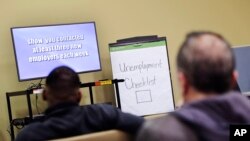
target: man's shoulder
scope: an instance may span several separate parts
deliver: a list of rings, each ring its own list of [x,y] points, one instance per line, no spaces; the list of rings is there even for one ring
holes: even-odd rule
[[[49,132],[43,124],[39,122],[34,122],[36,123],[32,123],[22,129],[17,136],[16,141],[21,141],[26,140],[26,141],[39,139],[40,135],[43,135],[44,132]]]
[[[179,121],[175,116],[171,115],[167,115],[167,116],[162,117],[148,121],[145,125],[145,129],[152,130],[153,132],[157,132],[167,134],[176,134],[175,130],[176,131],[185,130],[185,128],[184,124]],[[164,129],[164,130],[161,129],[165,128]],[[170,127],[172,128],[169,128]],[[171,133],[172,132],[174,133]]]
[[[104,118],[111,118],[116,117],[119,112],[117,108],[111,105],[103,104],[96,104],[92,105],[88,105],[79,107],[81,108],[82,115],[86,118],[88,118],[88,117],[102,120]]]
[[[188,127],[176,118],[176,117],[172,115],[169,115],[155,119],[147,121],[143,126],[141,130],[138,135],[138,141],[141,140],[149,141],[158,140],[170,140],[183,141],[187,140],[191,141],[195,141],[197,140],[194,132]]]
[[[37,130],[45,127],[42,122],[34,122],[32,123],[31,123],[23,128],[22,131],[27,131],[25,130],[32,131],[36,131]]]

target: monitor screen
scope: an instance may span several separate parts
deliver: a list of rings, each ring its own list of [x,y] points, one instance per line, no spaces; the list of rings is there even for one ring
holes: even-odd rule
[[[27,27],[15,27],[11,28],[12,37],[15,54],[18,76],[19,81],[29,80],[34,79],[43,78],[47,76],[52,69],[59,66],[65,65],[70,67],[78,73],[82,73],[96,71],[101,71],[101,66],[97,38],[95,24],[94,22],[86,22],[84,23],[61,24],[59,25],[33,26]]]
[[[245,95],[249,96],[250,94],[250,62],[250,46],[240,46],[242,47],[237,47],[233,48],[234,54],[235,52],[236,64],[236,70],[238,71],[239,75],[238,79],[237,80],[238,85],[239,89],[243,95]]]

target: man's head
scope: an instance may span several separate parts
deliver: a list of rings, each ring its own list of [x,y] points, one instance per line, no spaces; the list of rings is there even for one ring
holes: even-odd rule
[[[221,94],[231,89],[235,82],[236,77],[235,66],[235,59],[230,44],[220,35],[216,33],[210,32],[192,32],[187,35],[185,40],[180,49],[177,56],[177,65],[180,79],[183,90],[184,95],[189,92],[189,88],[191,88],[198,92],[205,94]]]
[[[47,78],[46,79],[46,85],[45,89],[43,93],[43,98],[48,101],[49,106],[59,104],[57,103],[66,102],[80,102],[81,97],[81,93],[79,89],[81,83],[79,77],[75,71],[70,68],[65,66],[60,66],[62,67],[58,67],[51,71]]]

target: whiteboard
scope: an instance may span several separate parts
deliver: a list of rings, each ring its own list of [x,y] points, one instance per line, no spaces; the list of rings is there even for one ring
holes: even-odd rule
[[[161,40],[159,41],[155,41],[140,43],[124,45],[110,45],[110,50],[112,70],[114,79],[122,79],[126,80],[122,83],[119,83],[119,99],[121,107],[120,107],[123,112],[128,112],[140,116],[156,114],[164,113],[169,112],[174,110],[174,104],[172,87],[170,71],[169,66],[168,56],[166,44],[166,40]]]

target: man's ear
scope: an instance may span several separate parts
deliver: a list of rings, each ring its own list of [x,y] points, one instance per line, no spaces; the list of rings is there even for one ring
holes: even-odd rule
[[[42,93],[42,97],[45,102],[47,99],[47,90],[45,88]]]
[[[178,74],[178,79],[182,89],[182,94],[185,96],[187,93],[189,88],[189,84],[186,77],[184,73],[179,71]]]
[[[235,88],[237,84],[237,80],[239,75],[237,71],[235,70],[234,69],[232,76],[232,80],[231,85],[234,89]]]
[[[82,92],[79,90],[78,89],[77,96],[77,102],[80,103],[82,96]]]

